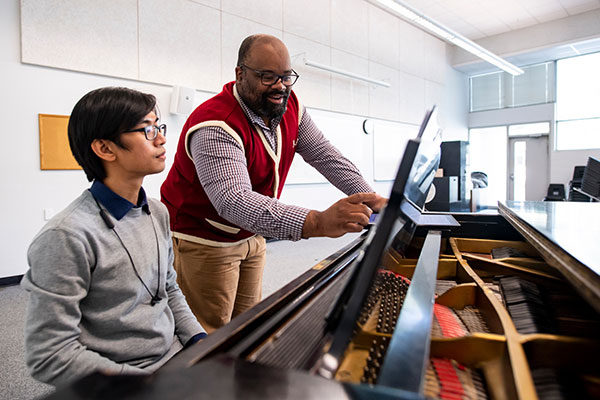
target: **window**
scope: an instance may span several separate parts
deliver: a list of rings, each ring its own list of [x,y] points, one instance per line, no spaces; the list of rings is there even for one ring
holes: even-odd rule
[[[570,150],[600,148],[600,89],[600,80],[597,75],[600,70],[600,53],[585,55],[557,61],[557,75],[556,150]]]
[[[507,103],[509,107],[514,107],[546,103],[554,101],[554,80],[555,76],[554,69],[554,63],[544,63],[523,68],[524,73],[517,76],[510,75],[512,83],[509,87],[511,100]]]
[[[472,77],[470,80],[470,85],[471,111],[477,111],[504,108],[503,84],[505,75],[501,72]]]
[[[600,118],[593,119],[569,120],[561,121],[557,121],[556,150],[575,150],[600,148]]]
[[[555,65],[553,61],[539,64],[523,67],[524,73],[518,76],[514,76],[504,72],[498,72],[474,76],[470,78],[470,112],[539,104],[553,102],[555,98]]]

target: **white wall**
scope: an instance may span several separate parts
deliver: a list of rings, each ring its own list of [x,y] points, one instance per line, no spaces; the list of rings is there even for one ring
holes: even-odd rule
[[[45,222],[43,217],[45,209],[60,210],[89,186],[82,171],[40,171],[37,113],[68,115],[76,101],[89,91],[102,86],[125,86],[154,94],[169,129],[167,152],[173,156],[178,134],[186,118],[168,114],[172,84],[195,87],[198,99],[205,98],[232,78],[239,42],[249,34],[259,32],[272,33],[284,39],[292,55],[305,50],[316,61],[391,82],[393,87],[386,89],[293,64],[302,76],[295,89],[304,104],[314,108],[416,124],[420,122],[425,110],[434,103],[440,104],[442,126],[447,123],[453,135],[467,137],[467,78],[449,67],[448,52],[444,43],[360,0],[332,1],[315,0],[303,2],[280,1],[235,2],[231,0],[172,0],[168,2],[150,1],[118,0],[125,10],[139,12],[140,26],[133,50],[128,39],[121,42],[110,35],[101,38],[109,44],[97,51],[92,42],[98,39],[85,30],[69,31],[75,26],[87,26],[90,30],[115,27],[107,22],[111,16],[104,10],[101,18],[90,18],[89,9],[97,6],[92,2],[65,0],[53,3],[46,22],[40,22],[41,45],[37,48],[28,47],[27,60],[40,64],[63,55],[66,64],[53,67],[21,63],[20,4],[18,0],[0,1],[0,77],[4,156],[0,160],[0,185],[3,189],[0,205],[1,226],[0,233],[0,278],[24,273],[27,267],[26,250],[32,238]],[[308,185],[289,185],[284,192],[286,202],[322,209],[343,195],[329,184]],[[144,186],[151,196],[158,197],[158,190],[166,173],[146,178]],[[389,192],[389,182],[372,182],[372,169],[366,177],[382,194]],[[24,7],[44,7],[45,1],[23,0]],[[71,9],[69,16],[60,18],[55,14],[62,9]],[[123,34],[127,37],[136,26],[137,16]],[[126,63],[132,59],[134,63],[119,70],[119,62]],[[191,9],[195,18],[182,20]],[[90,47],[97,58],[89,58]],[[130,21],[121,15],[119,21]]]
[[[468,140],[468,129],[465,129],[465,119],[469,114],[469,82],[465,75],[448,66],[446,75],[447,77],[443,94],[443,99],[440,104],[441,107],[440,124],[444,129],[442,139],[445,141]]]

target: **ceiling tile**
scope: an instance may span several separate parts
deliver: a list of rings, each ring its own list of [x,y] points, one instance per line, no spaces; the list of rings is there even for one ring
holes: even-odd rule
[[[575,15],[589,11],[599,8],[597,4],[593,4],[596,2],[587,2],[580,5],[575,5],[568,8],[567,11],[569,15]]]
[[[561,9],[553,11],[540,10],[536,10],[532,13],[535,17],[538,22],[541,23],[547,22],[567,17],[568,15],[565,10],[561,8]]]
[[[513,20],[508,22],[508,26],[513,30],[524,28],[530,26],[537,24],[537,20],[534,17],[530,16],[524,16],[524,17]]]
[[[473,40],[531,26],[600,8],[600,0],[489,0],[476,2],[472,0],[402,0],[408,5],[425,15],[455,31]]]

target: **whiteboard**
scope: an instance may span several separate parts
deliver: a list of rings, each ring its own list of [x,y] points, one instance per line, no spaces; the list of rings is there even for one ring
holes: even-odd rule
[[[373,128],[373,159],[374,181],[386,181],[395,179],[401,158],[404,152],[408,140],[417,136],[419,127],[414,125],[389,121],[375,120],[371,120]]]
[[[369,154],[364,151],[366,143],[371,139],[362,131],[363,117],[321,110],[306,108],[307,112],[324,135],[333,145],[361,171],[365,170],[370,159]],[[300,184],[321,183],[328,182],[320,173],[304,161],[300,155],[296,154],[286,180],[286,184]]]

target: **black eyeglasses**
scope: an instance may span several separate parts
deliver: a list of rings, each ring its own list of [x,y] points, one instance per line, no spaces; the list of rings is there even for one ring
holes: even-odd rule
[[[260,76],[262,85],[269,86],[276,84],[280,79],[285,87],[290,87],[295,84],[299,76],[292,68],[292,74],[286,74],[280,75],[272,72],[266,71],[261,71],[250,68],[243,64],[241,64],[240,67],[245,68],[255,73]]]
[[[159,132],[166,137],[167,131],[167,127],[165,123],[160,125],[149,125],[145,127],[131,130],[124,133],[137,132],[143,132],[146,139],[150,141],[154,140],[157,136]]]

